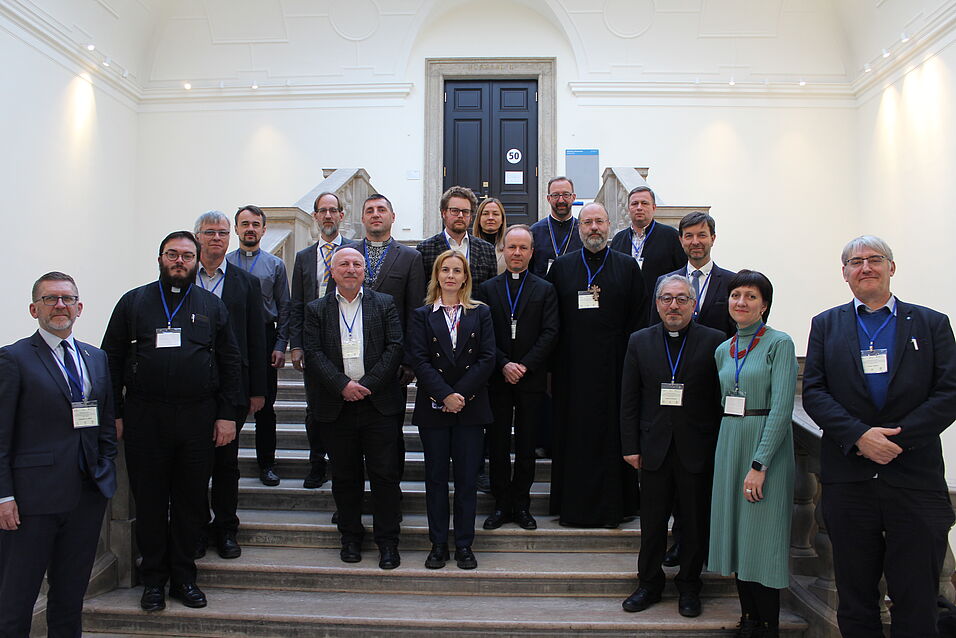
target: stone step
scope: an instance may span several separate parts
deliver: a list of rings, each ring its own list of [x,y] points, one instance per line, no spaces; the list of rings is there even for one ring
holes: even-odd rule
[[[300,481],[306,477],[310,471],[309,450],[293,449],[278,449],[276,453],[276,472],[284,480]],[[423,452],[407,451],[405,455],[405,462],[403,480],[416,481],[424,481],[424,457]],[[254,449],[242,448],[239,451],[239,465],[241,476],[255,478],[259,477],[259,469]],[[536,460],[535,467],[535,480],[539,482],[550,482],[551,459]]]
[[[292,398],[287,396],[283,396],[284,391],[296,394],[300,393],[304,401],[304,378],[302,373],[297,371],[288,362],[287,365],[279,370],[278,377],[278,398]],[[408,387],[408,397],[410,401],[414,402],[417,387],[414,381]]]
[[[553,516],[537,516],[538,530],[524,530],[512,522],[494,530],[485,530],[481,527],[488,513],[481,512],[476,518],[476,550],[500,552],[589,552],[622,553],[636,557],[640,547],[640,523],[638,519],[621,525],[619,529],[582,529],[561,527]],[[341,545],[341,537],[336,526],[331,523],[331,512],[258,510],[240,510],[237,515],[241,521],[238,540],[242,546],[292,547],[338,549]],[[402,550],[430,550],[427,520],[424,514],[407,514],[403,517],[400,544]],[[372,516],[366,515],[362,520],[369,532],[365,537],[364,548],[370,552],[376,551],[371,534]]]
[[[621,609],[621,597],[592,597],[577,599],[570,605],[567,597],[466,596],[441,594],[416,594],[278,591],[262,589],[235,590],[204,588],[210,603],[206,609],[189,609],[171,599],[165,611],[146,614],[139,609],[140,588],[117,590],[88,600],[84,612],[84,628],[90,632],[105,631],[112,635],[231,636],[306,638],[317,636],[372,636],[384,638],[408,638],[412,636],[494,636],[530,638],[565,636],[653,636],[675,638],[730,636],[739,616],[738,602],[732,598],[703,599],[703,615],[692,620],[678,615],[674,599],[666,600],[639,614],[628,614]],[[781,636],[796,638],[802,636],[807,624],[787,611],[781,612]]]
[[[276,431],[277,448],[303,450],[309,450],[309,445],[304,422],[304,413],[302,413],[300,421],[296,422],[277,423]],[[417,427],[407,423],[403,428],[406,450],[419,452],[423,450]],[[240,448],[255,448],[255,435],[256,427],[254,421],[247,421],[239,433]]]
[[[304,423],[306,408],[306,402],[303,398],[302,400],[277,400],[274,404],[274,410],[276,414],[277,423]],[[410,425],[412,421],[412,416],[414,408],[414,402],[406,402],[406,410],[403,423],[405,425]],[[250,415],[245,422],[250,423],[254,423],[254,418]]]
[[[256,478],[239,478],[239,506],[244,509],[334,511],[335,507],[329,482],[314,490],[303,488],[301,483],[293,480],[285,481],[277,487],[266,487]],[[425,490],[423,482],[403,481],[401,485],[403,493],[402,509],[405,514],[423,514],[425,510]],[[531,511],[535,516],[547,514],[550,491],[550,483],[533,483],[531,490]],[[478,492],[478,512],[490,512],[494,505],[494,499],[490,495]],[[363,510],[366,514],[371,512],[368,481],[366,482]],[[454,489],[450,485],[450,494],[454,495]]]

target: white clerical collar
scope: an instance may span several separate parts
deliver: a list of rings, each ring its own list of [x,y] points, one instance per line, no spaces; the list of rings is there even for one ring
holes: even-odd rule
[[[896,313],[896,300],[895,296],[891,294],[887,302],[884,304],[876,308],[871,308],[855,297],[853,300],[854,304],[854,309],[858,314],[860,306],[865,306],[867,311],[867,312],[874,313],[885,307],[888,308],[892,315]]]
[[[249,257],[253,257],[260,252],[260,249],[257,249],[254,251],[245,250],[241,251],[245,256]]]

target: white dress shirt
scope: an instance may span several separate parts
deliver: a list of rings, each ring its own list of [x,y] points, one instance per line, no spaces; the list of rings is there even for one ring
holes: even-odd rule
[[[354,299],[350,302],[336,290],[335,295],[338,305],[340,336],[343,354],[343,366],[344,372],[351,380],[358,381],[365,376],[364,356],[363,321],[362,301],[364,290],[363,286],[359,291]],[[358,356],[345,358],[347,344],[354,348],[357,343]],[[351,323],[351,332],[348,330]]]
[[[700,270],[701,274],[699,278],[700,291],[698,296],[697,307],[698,312],[703,305],[709,285],[709,278],[715,263],[710,259],[707,263],[699,268],[694,267],[691,263],[687,263],[687,276],[693,287],[693,278],[692,273],[696,270]]]

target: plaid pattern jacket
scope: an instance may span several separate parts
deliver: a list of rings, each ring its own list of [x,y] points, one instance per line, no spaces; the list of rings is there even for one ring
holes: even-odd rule
[[[494,246],[468,232],[469,246],[468,259],[472,277],[473,290],[476,290],[479,285],[497,275],[497,258]],[[422,255],[426,286],[431,278],[433,266],[438,256],[450,248],[443,231],[417,244],[416,248]]]

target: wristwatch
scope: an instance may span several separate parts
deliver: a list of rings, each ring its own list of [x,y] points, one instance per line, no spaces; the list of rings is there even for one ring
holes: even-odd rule
[[[767,466],[757,461],[753,461],[751,467],[755,470],[761,472],[765,471],[767,468]]]

